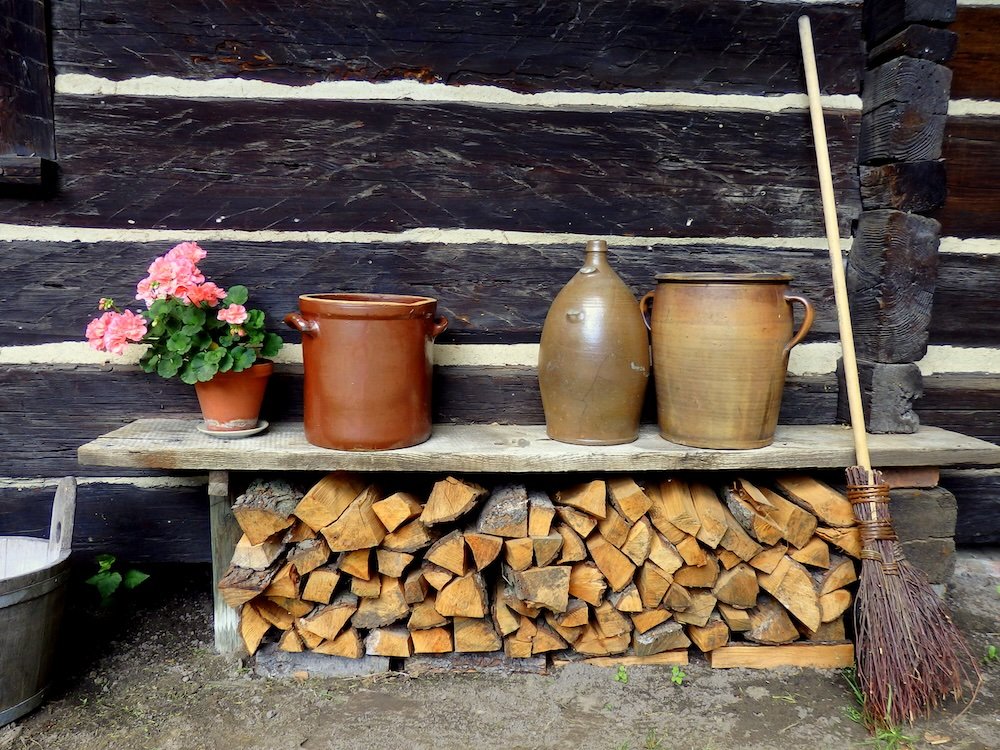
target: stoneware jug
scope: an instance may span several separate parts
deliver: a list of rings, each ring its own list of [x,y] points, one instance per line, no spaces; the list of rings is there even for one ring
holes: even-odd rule
[[[638,437],[639,420],[649,373],[648,335],[633,294],[608,264],[606,241],[590,240],[586,246],[584,265],[555,298],[548,312],[542,331],[538,367],[539,382],[548,437],[563,442],[588,445],[605,445],[632,442]]]
[[[431,434],[432,345],[435,337],[446,329],[449,321],[436,315],[436,299],[405,295],[332,293],[300,295],[298,312],[285,316],[285,323],[303,333],[304,389],[304,430],[307,441],[317,446],[343,450],[385,450],[411,446],[427,440]]]
[[[656,275],[657,288],[643,297],[639,306],[652,334],[653,367],[660,434],[671,442],[698,447],[724,449],[746,449],[767,446],[774,440],[790,349],[802,340],[812,324],[814,311],[807,299],[787,294],[791,275],[769,274],[669,273]],[[794,333],[793,302],[802,305],[804,316],[798,331]]]

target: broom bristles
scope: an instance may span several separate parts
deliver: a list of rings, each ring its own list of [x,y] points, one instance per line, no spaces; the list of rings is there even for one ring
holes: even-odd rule
[[[855,607],[857,677],[864,697],[866,720],[874,725],[889,725],[910,722],[937,707],[949,696],[960,700],[965,685],[975,686],[981,678],[977,664],[947,608],[922,572],[907,561],[892,527],[887,486],[878,471],[872,472],[873,483],[869,483],[867,470],[861,467],[847,469],[848,494],[861,529],[863,543],[861,576]]]

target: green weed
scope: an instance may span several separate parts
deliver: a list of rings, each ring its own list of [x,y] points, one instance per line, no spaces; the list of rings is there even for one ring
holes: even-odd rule
[[[625,665],[618,665],[617,671],[613,677],[614,681],[624,684],[628,684],[629,677]]]
[[[987,646],[985,655],[983,660],[985,664],[990,665],[1000,661],[1000,651],[996,645],[991,644]]]
[[[682,686],[687,675],[679,665],[673,665],[671,671],[671,682],[678,686]]]
[[[101,598],[101,606],[107,606],[115,594],[122,585],[127,589],[132,590],[149,578],[148,574],[135,569],[129,569],[123,574],[113,569],[117,558],[108,554],[100,554],[95,559],[99,571],[85,581],[86,584],[94,586]]]
[[[867,714],[864,708],[864,696],[859,684],[855,668],[852,667],[841,671],[858,707],[850,706],[845,709],[846,715],[853,721],[865,727],[872,736],[865,742],[877,750],[906,750],[911,747],[915,739],[905,733],[903,727],[890,722],[887,717],[873,717]]]

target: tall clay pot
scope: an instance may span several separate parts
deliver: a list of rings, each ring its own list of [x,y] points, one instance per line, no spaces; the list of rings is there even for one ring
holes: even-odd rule
[[[670,441],[696,447],[723,449],[752,449],[771,444],[777,424],[790,350],[807,334],[813,319],[813,307],[804,298],[787,294],[790,276],[774,274],[672,273],[656,275],[657,289],[644,296],[640,304],[644,318],[652,301],[651,331],[658,418],[661,436]],[[803,306],[803,323],[794,333],[793,302]]]
[[[273,364],[269,362],[259,362],[240,372],[219,372],[209,381],[195,383],[195,389],[203,415],[205,429],[211,432],[235,432],[256,428],[268,380],[273,372]]]
[[[586,445],[607,445],[632,442],[637,438],[641,411],[649,373],[649,350],[648,335],[632,292],[608,264],[606,241],[592,240],[587,243],[584,265],[559,293],[550,307],[542,331],[538,368],[539,381],[548,437],[563,442]]]

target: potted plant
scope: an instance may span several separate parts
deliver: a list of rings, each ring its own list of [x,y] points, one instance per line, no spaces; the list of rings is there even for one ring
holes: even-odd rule
[[[143,344],[147,347],[138,362],[143,370],[194,385],[205,420],[203,430],[219,434],[244,433],[258,429],[259,410],[273,365],[265,359],[277,354],[283,343],[279,335],[264,331],[265,315],[261,310],[246,308],[249,295],[246,286],[234,285],[227,290],[206,279],[198,265],[208,254],[195,242],[182,242],[152,262],[145,277],[137,285],[135,298],[145,303],[146,309],[138,313],[118,307],[113,299],[103,297],[98,304],[102,314],[87,325],[86,334],[89,345],[94,349],[121,355],[130,343]]]

